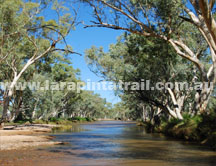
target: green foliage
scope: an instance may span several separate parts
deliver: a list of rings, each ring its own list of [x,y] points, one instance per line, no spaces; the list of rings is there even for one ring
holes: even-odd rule
[[[203,144],[207,144],[216,149],[216,111],[215,109],[211,111],[210,114],[203,114],[202,117],[202,121],[199,123],[197,131],[199,133],[200,139],[201,140]]]
[[[47,121],[37,119],[31,122],[34,124],[47,124]]]
[[[52,122],[57,122],[62,120],[64,119],[53,117],[49,118],[49,121]]]
[[[201,121],[201,117],[199,116],[190,117],[189,115],[184,115],[184,120],[180,120],[172,118],[167,122],[162,122],[162,124],[159,129],[160,130],[167,135],[172,136],[178,138],[189,140],[195,140],[195,141],[199,140],[199,135],[197,131],[198,126]]]
[[[91,119],[90,118],[78,117],[72,117],[74,118],[69,118],[70,121],[81,121],[79,122],[87,121],[91,121]]]
[[[14,123],[22,124],[30,122],[29,123],[33,122],[32,121],[32,120],[26,117],[23,113],[19,113],[15,120],[14,119]]]
[[[143,122],[141,126],[143,126],[145,129],[147,133],[151,133],[155,132],[155,127],[150,121],[147,121]]]
[[[109,110],[111,110],[106,106],[110,104],[108,103],[107,103],[105,99],[103,99],[97,94],[95,94],[91,91],[81,91],[81,93],[76,96],[74,93],[68,93],[68,97],[72,96],[74,97],[68,98],[67,104],[65,105],[66,109],[66,113],[70,116],[68,117],[80,117],[82,114],[84,117],[99,118],[104,118],[109,114]]]
[[[214,1],[203,1],[203,3],[198,3],[198,1],[193,1],[194,3],[184,0],[131,0],[119,1],[111,0],[103,1],[97,0],[93,1],[87,0],[83,0],[93,7],[95,19],[94,26],[103,27],[120,30],[125,30],[129,33],[119,39],[115,45],[111,45],[108,53],[105,53],[102,48],[93,47],[86,51],[86,60],[92,71],[110,81],[117,82],[121,80],[124,82],[138,82],[142,79],[150,80],[153,85],[158,82],[188,82],[190,86],[199,81],[216,82],[212,72],[211,78],[207,75],[210,66],[214,67],[213,63],[214,55],[213,51],[214,44],[207,41],[209,36],[214,36],[213,31],[213,27],[208,26],[207,16],[215,15],[214,7],[205,13],[202,9],[206,6],[206,11],[210,2],[214,4]],[[211,130],[215,127],[215,115],[209,111],[207,115],[198,116],[196,112],[203,111],[198,104],[205,107],[205,102],[208,102],[208,96],[204,99],[201,97],[212,94],[201,91],[199,95],[197,91],[191,90],[173,90],[172,99],[167,90],[155,91],[139,91],[141,90],[132,91],[132,86],[127,90],[120,90],[116,93],[122,98],[125,107],[131,109],[131,117],[141,118],[142,114],[142,107],[146,105],[153,107],[152,112],[156,114],[159,118],[163,119],[162,123],[158,130],[178,138],[199,141],[205,138],[211,142],[215,142],[215,130]],[[173,117],[178,107],[183,115],[183,120],[170,118],[171,114]],[[212,97],[208,106],[209,109],[215,109],[215,97]],[[149,120],[145,126],[148,130],[155,127]],[[184,99],[183,104],[179,104],[181,97]],[[157,108],[161,108],[162,112],[158,114]],[[175,102],[173,98],[176,98],[178,105],[176,106]],[[211,33],[206,32],[206,26],[208,28]],[[173,114],[170,113],[173,109]],[[197,130],[204,130],[202,132]],[[170,115],[167,115],[168,111]],[[180,115],[179,119],[182,119]]]
[[[180,120],[173,118],[172,118],[168,121],[164,121],[163,119],[159,127],[157,127],[150,122],[149,121],[141,123],[143,127],[144,126],[147,132],[161,132],[168,136],[174,137],[177,138],[182,139],[199,142],[199,143],[207,145],[213,147],[211,148],[216,148],[216,111],[211,111],[211,113],[209,114],[205,114],[199,115],[192,117],[188,114],[184,114],[184,120]]]
[[[150,86],[155,86],[159,82],[165,83],[167,82],[171,82],[175,85],[175,82],[187,82],[193,78],[192,72],[192,66],[188,66],[183,59],[178,57],[174,50],[166,43],[160,39],[150,38],[146,38],[138,35],[130,34],[125,34],[120,37],[115,45],[114,44],[110,45],[109,53],[104,53],[102,48],[95,48],[94,46],[90,49],[86,51],[86,61],[92,71],[98,75],[102,76],[106,80],[112,81],[118,84],[119,81],[132,83],[133,82],[137,82],[141,83],[141,79],[143,81],[150,80]],[[159,104],[163,106],[168,105],[173,109],[168,92],[164,90],[155,90],[143,89],[145,90],[136,89],[134,90],[132,85],[127,87],[123,86],[124,90],[117,89],[116,93],[120,96],[125,104],[131,111],[131,118],[137,117],[134,118],[141,118],[142,114],[142,105],[151,105],[158,107]],[[190,93],[187,91],[182,91],[181,94],[183,95]],[[190,100],[189,98],[187,103],[185,102],[186,107]]]
[[[24,90],[16,90],[12,89],[13,94],[10,98],[11,102],[9,109],[14,117],[18,120],[33,119],[33,120],[42,119],[47,120],[52,117],[52,123],[64,123],[63,120],[59,120],[58,118],[65,118],[78,116],[93,117],[104,117],[109,112],[106,106],[107,102],[98,95],[89,92],[83,91],[79,94],[74,90],[69,90],[66,86],[60,87],[61,91],[36,89],[39,87],[44,87],[47,82],[60,83],[74,83],[81,82],[79,77],[80,73],[79,69],[74,69],[70,57],[67,55],[73,50],[71,46],[66,44],[66,37],[74,26],[76,22],[76,11],[70,11],[69,9],[69,5],[66,1],[50,0],[33,1],[11,0],[7,0],[3,1],[0,1],[0,43],[2,43],[0,46],[0,81],[11,82],[18,79],[19,82],[31,82],[29,83],[39,82],[34,89],[27,88]],[[35,58],[37,59],[23,72],[24,66],[30,62],[30,60]],[[47,18],[44,14],[48,9],[51,14],[51,17]],[[23,118],[19,117],[19,115],[14,112],[22,112]],[[57,48],[61,46],[65,44],[64,48]],[[20,77],[15,78],[18,74]],[[50,47],[50,51],[46,52],[47,51]],[[74,16],[71,14],[74,12]],[[44,55],[41,57],[38,55]]]
[[[17,124],[27,124],[28,125],[32,123],[27,119],[24,120],[15,120],[14,123]]]

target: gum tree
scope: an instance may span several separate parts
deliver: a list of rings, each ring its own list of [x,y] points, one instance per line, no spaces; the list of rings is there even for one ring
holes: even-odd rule
[[[3,114],[1,119],[1,123],[6,120],[7,114],[8,109],[11,98],[13,95],[16,84],[22,77],[25,72],[36,62],[43,63],[43,58],[48,56],[52,56],[53,52],[57,51],[70,53],[74,53],[69,46],[65,43],[65,38],[69,33],[71,29],[75,26],[76,14],[75,10],[74,16],[69,15],[71,14],[66,13],[62,3],[58,3],[58,1],[42,0],[35,1],[9,0],[0,0],[0,5],[0,65],[4,65],[7,69],[6,72],[10,73],[10,79],[3,81],[11,81],[10,85],[4,90],[3,101]],[[42,12],[49,6],[50,2],[53,2],[52,10],[56,13],[56,17],[52,19],[47,19],[42,16]],[[58,47],[58,43],[65,44],[66,47],[62,49],[63,48]]]
[[[194,71],[195,75],[193,81],[201,81],[200,90],[195,94],[194,111],[201,113],[205,113],[207,105],[212,92],[212,89],[207,86],[203,86],[207,83],[209,86],[211,82],[215,85],[216,79],[216,38],[215,7],[215,0],[172,0],[174,1],[166,0],[99,0],[83,0],[93,8],[93,15],[95,19],[92,25],[86,25],[86,27],[103,27],[118,30],[123,30],[146,37],[152,37],[161,39],[170,44],[175,50],[178,55],[188,60],[189,65],[191,63],[195,66]],[[207,52],[209,60],[207,63],[203,61]]]
[[[116,90],[122,100],[131,105],[139,111],[144,111],[145,104],[151,107],[155,107],[165,111],[168,114],[177,119],[183,119],[182,114],[184,110],[184,106],[188,105],[187,102],[194,90],[179,90],[182,88],[174,84],[181,81],[185,82],[193,79],[192,73],[192,65],[188,65],[183,58],[177,56],[173,48],[161,40],[153,38],[147,40],[145,37],[132,34],[128,35],[126,34],[121,36],[115,45],[114,44],[110,45],[109,53],[105,53],[102,48],[97,48],[93,47],[86,51],[86,60],[89,66],[92,71],[105,79],[105,80],[112,81],[118,84],[120,79],[123,83],[123,89]],[[163,87],[161,86],[157,88],[156,86],[158,82],[162,83],[164,85],[168,82],[175,86],[173,87]],[[149,89],[146,89],[147,79],[149,82]],[[140,89],[141,83],[144,83],[144,89]],[[132,83],[128,87],[126,83]],[[177,104],[180,107],[176,107]]]

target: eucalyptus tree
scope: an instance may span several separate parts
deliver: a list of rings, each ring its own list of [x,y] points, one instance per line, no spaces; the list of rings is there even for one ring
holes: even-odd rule
[[[91,70],[95,73],[101,76],[106,80],[112,81],[118,84],[120,81],[124,82],[123,89],[119,89],[120,95],[125,102],[134,106],[133,102],[138,105],[134,107],[143,112],[146,104],[152,107],[159,107],[175,118],[182,119],[183,105],[184,107],[193,93],[193,90],[184,89],[180,90],[180,87],[174,82],[184,81],[184,82],[193,80],[192,69],[193,71],[192,65],[188,65],[183,59],[178,57],[173,49],[166,43],[161,40],[152,38],[147,39],[138,35],[126,35],[119,38],[117,44],[111,45],[108,53],[104,53],[102,48],[98,49],[94,47],[86,51],[86,60]],[[164,87],[156,87],[158,83],[162,83]],[[166,86],[167,82],[171,83],[173,87]],[[149,86],[147,88],[147,81],[149,82]],[[130,82],[129,86],[125,85]],[[143,83],[144,87],[141,87]]]
[[[75,94],[70,92],[69,97],[72,93],[73,98],[72,96],[67,103],[66,108],[66,113],[67,113],[69,117],[76,117],[76,116],[80,117],[99,118],[105,118],[108,114],[109,116],[109,107],[107,107],[107,103],[105,99],[101,98],[100,95],[96,94],[95,94],[91,91],[87,91],[83,90],[80,94],[76,94],[76,98],[75,96],[74,98]]]
[[[33,78],[31,78],[31,82],[35,82],[39,81],[39,87],[45,87],[45,89],[30,90],[28,89],[24,90],[23,98],[28,98],[28,100],[23,100],[23,106],[25,113],[29,115],[29,118],[34,119],[47,119],[51,117],[56,117],[61,114],[64,115],[66,111],[66,105],[70,98],[76,99],[76,92],[77,91],[72,91],[68,89],[67,85],[72,82],[75,83],[81,80],[78,79],[79,74],[79,70],[72,67],[72,63],[67,58],[67,56],[64,58],[57,53],[56,56],[52,56],[52,60],[45,63],[46,70],[41,68],[41,70],[34,73]],[[46,85],[48,82],[50,89],[46,89]],[[69,98],[69,94],[72,93],[75,94],[73,97],[71,94]],[[50,70],[48,69],[50,65]],[[36,88],[38,85],[36,83]]]
[[[4,100],[2,120],[1,121],[5,120],[10,100],[13,95],[16,84],[30,67],[37,62],[42,63],[45,57],[52,56],[53,52],[59,51],[61,52],[74,53],[71,49],[65,42],[65,37],[69,34],[70,30],[74,27],[76,19],[76,11],[73,16],[67,13],[64,7],[56,1],[44,0],[33,1],[11,0],[0,0],[0,44],[0,61],[1,65],[7,68],[6,72],[11,76],[6,79],[4,77],[4,81],[10,81],[10,85],[5,89],[3,98]],[[47,9],[49,2],[53,2],[52,10],[56,12],[56,17],[51,19],[43,17],[42,13],[43,9]],[[58,43],[63,43],[61,42],[65,43],[66,48],[60,48]]]
[[[215,12],[216,6],[214,0],[150,0],[152,1],[146,0],[81,0],[93,7],[93,15],[95,19],[92,25],[87,25],[84,27],[103,27],[118,30],[123,30],[146,37],[153,37],[164,41],[171,45],[178,55],[188,60],[188,64],[192,64],[197,68],[193,69],[196,73],[193,81],[201,81],[200,90],[194,95],[195,99],[194,106],[195,110],[202,113],[205,112],[213,88],[209,88],[209,84],[212,83],[215,85],[216,79],[216,33]],[[209,59],[208,64],[204,61],[206,53],[208,53],[207,59]],[[208,86],[204,85],[208,84]]]

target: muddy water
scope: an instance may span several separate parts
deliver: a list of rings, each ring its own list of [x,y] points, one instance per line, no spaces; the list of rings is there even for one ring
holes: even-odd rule
[[[58,141],[64,141],[70,143],[67,145],[57,146],[45,148],[39,148],[31,150],[15,151],[0,153],[0,165],[9,165],[40,166],[121,166],[188,166],[216,166],[216,153],[206,148],[198,146],[199,145],[169,139],[157,134],[149,134],[145,133],[144,128],[138,127],[133,123],[113,121],[99,122],[78,126],[76,126],[69,131],[64,131],[51,134],[54,135]]]

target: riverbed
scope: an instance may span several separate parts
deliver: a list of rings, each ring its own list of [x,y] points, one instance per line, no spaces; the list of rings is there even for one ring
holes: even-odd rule
[[[80,125],[76,125],[69,130],[63,131],[56,131],[50,135],[55,137],[55,141],[68,142],[68,144],[49,147],[40,147],[32,149],[28,149],[12,151],[0,151],[0,165],[23,166],[121,166],[179,166],[216,166],[216,153],[210,149],[193,143],[183,142],[185,141],[171,139],[159,134],[147,134],[143,128],[138,126],[132,122],[110,121],[102,121],[98,122]]]

